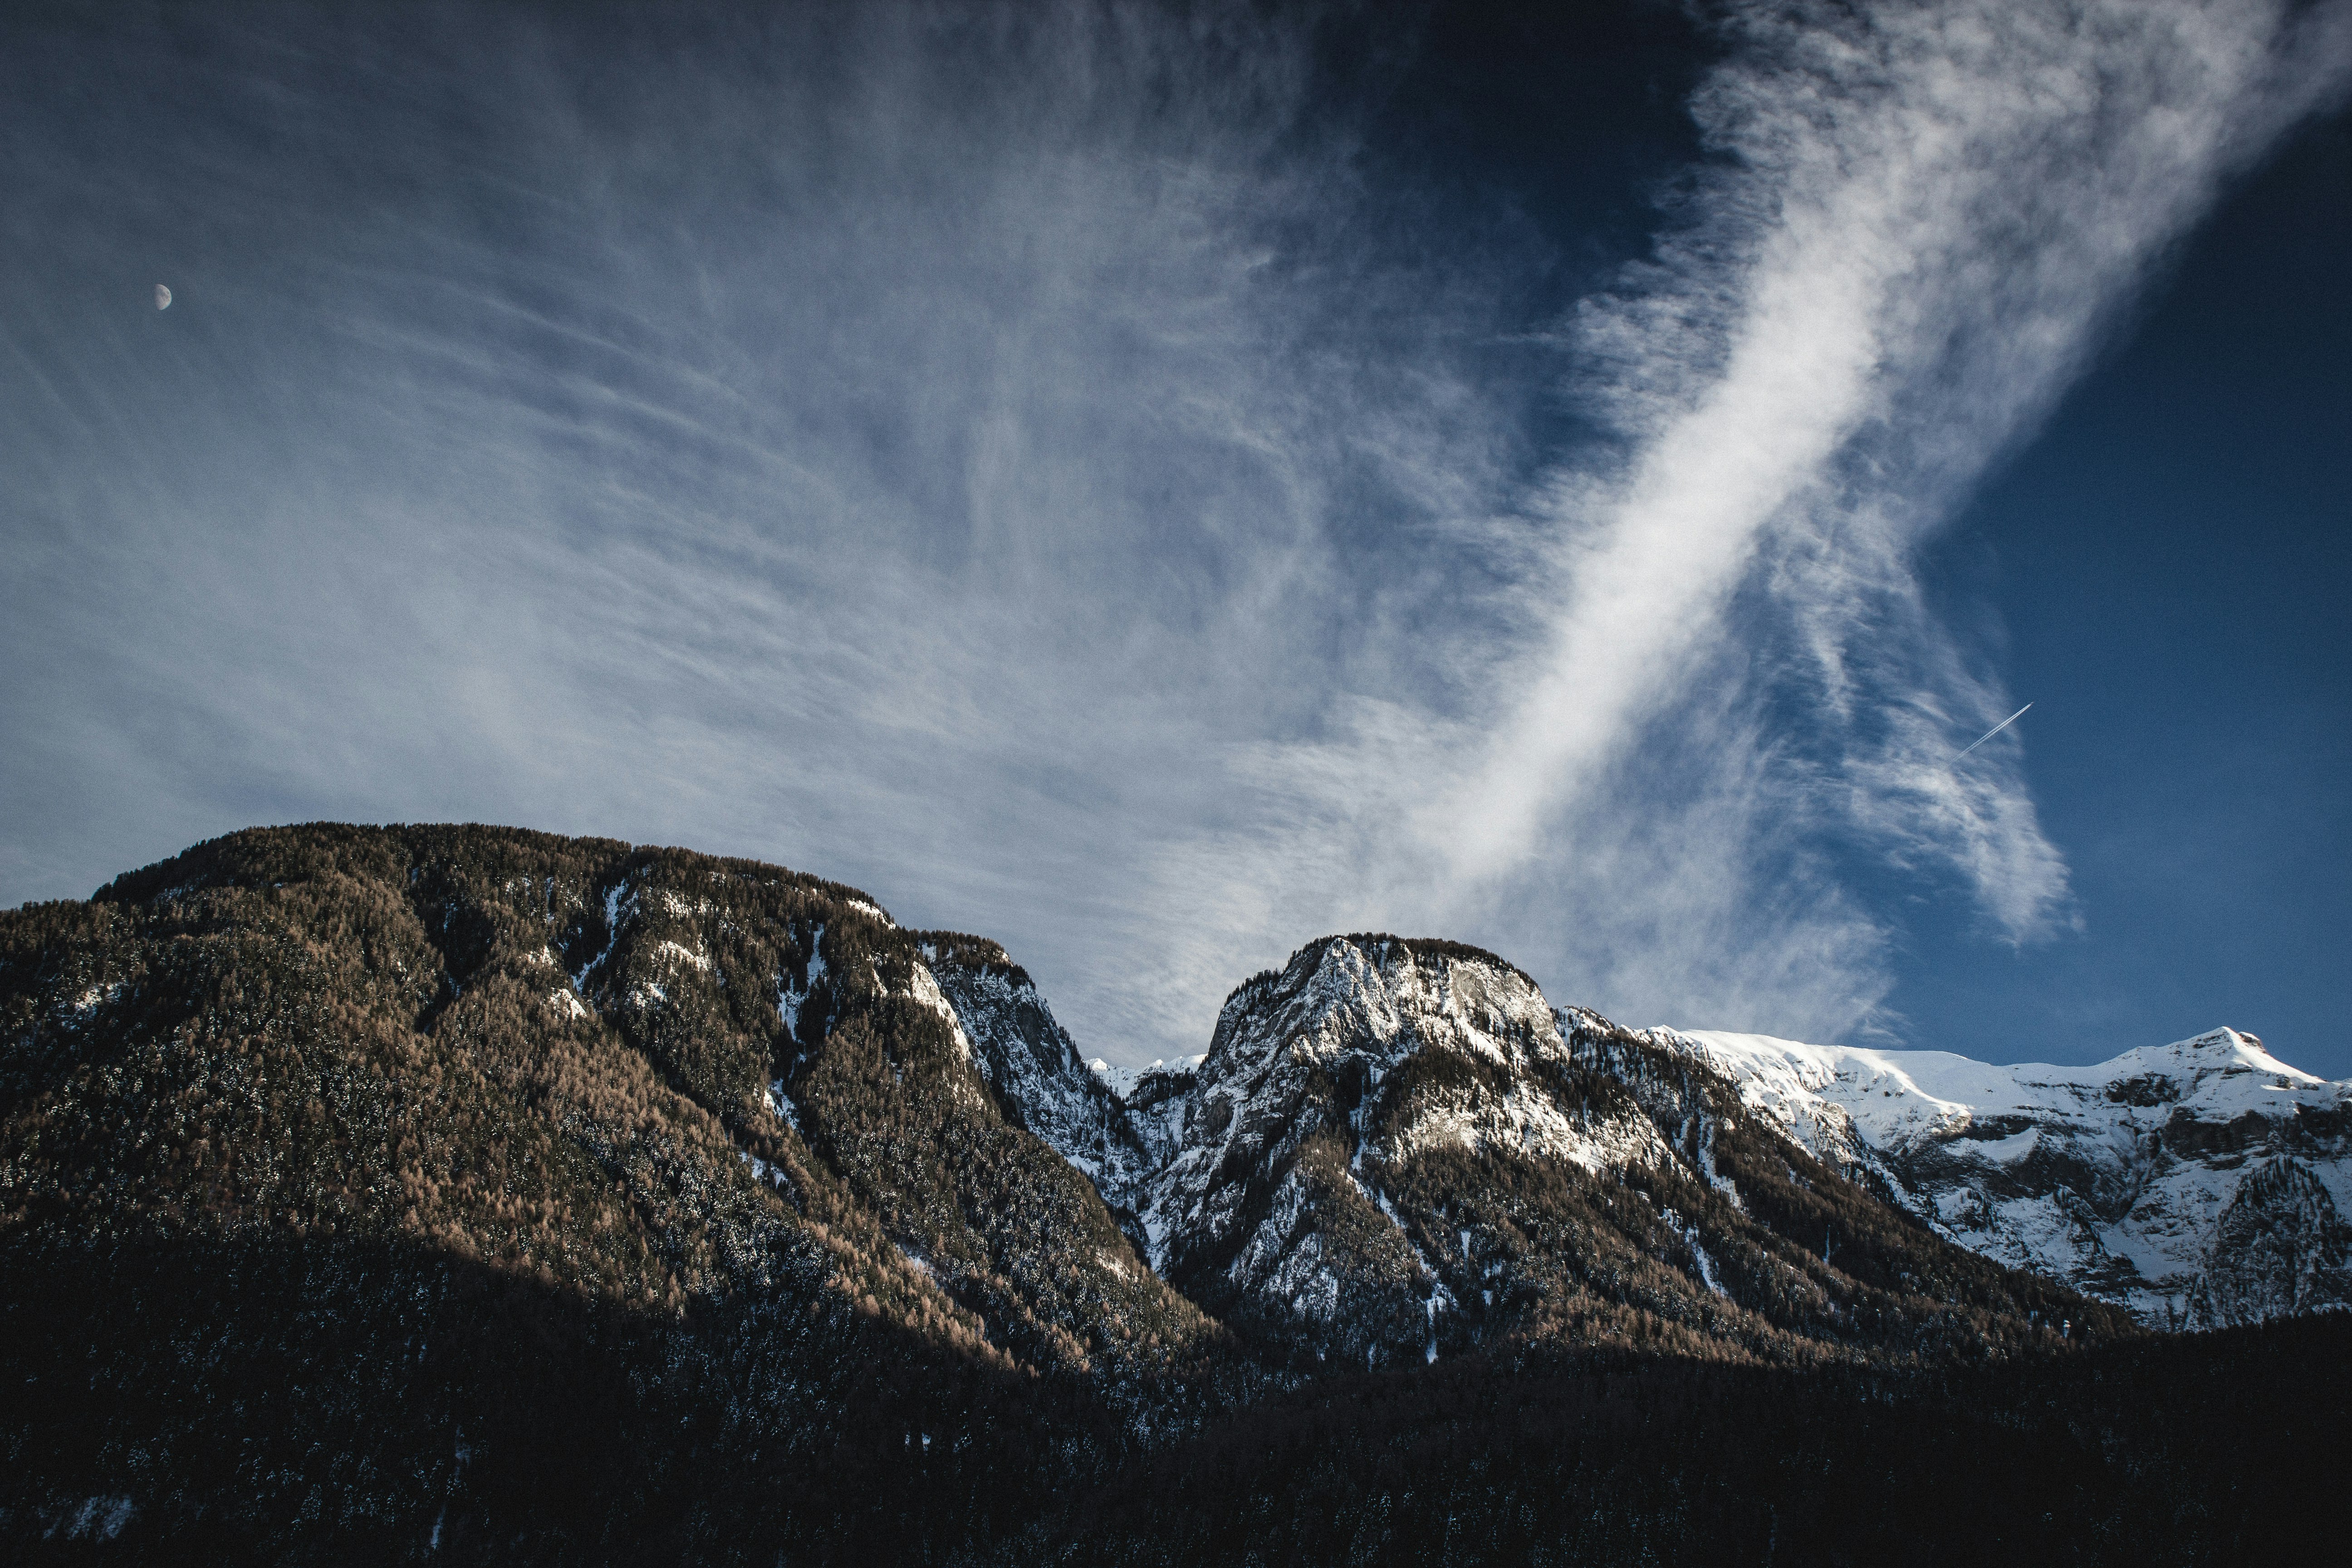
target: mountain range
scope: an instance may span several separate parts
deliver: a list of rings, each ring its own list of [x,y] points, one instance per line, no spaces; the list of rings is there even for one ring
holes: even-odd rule
[[[2094,1067],[1991,1066],[1948,1054],[1811,1046],[1756,1036],[1657,1029],[1645,1037],[1737,1082],[1742,1100],[1817,1155],[1873,1183],[1949,1238],[2012,1267],[2032,1270],[2129,1309],[2152,1327],[2211,1327],[2352,1306],[2352,1230],[2342,1218],[2352,1197],[2352,1081],[2326,1081],[2280,1062],[2255,1037],[2225,1027],[2156,1049],[2137,1049]]]
[[[1616,1024],[1550,1000],[1505,958],[1452,942],[1371,933],[1321,938],[1233,991],[1202,1057],[1123,1079],[1085,1055],[1013,956],[984,937],[905,929],[857,889],[761,863],[498,828],[311,826],[233,834],[68,900],[0,914],[0,1375],[12,1391],[0,1530],[56,1554],[298,1560],[1243,1561],[1281,1538],[1307,1560],[1617,1561],[1864,1557],[1906,1528],[1866,1468],[1907,1487],[1944,1464],[1953,1431],[1982,1434],[1967,1464],[2005,1502],[1930,1538],[1945,1562],[2061,1549],[2089,1561],[2149,1561],[2152,1499],[2197,1517],[2159,1535],[2211,1562],[2281,1520],[2267,1500],[2303,1480],[2346,1401],[2284,1416],[2243,1402],[2343,1363],[2345,1095],[2227,1031],[2089,1069],[2031,1068]],[[1709,1438],[1726,1424],[1773,1438],[1760,1453]]]

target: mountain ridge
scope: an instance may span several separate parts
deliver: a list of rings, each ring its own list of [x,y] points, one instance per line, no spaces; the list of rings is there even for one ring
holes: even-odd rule
[[[1647,1035],[1734,1078],[1745,1100],[1822,1158],[1885,1183],[1891,1196],[1956,1241],[2126,1306],[2152,1325],[2210,1327],[2352,1306],[2352,1089],[2288,1066],[2252,1036],[2224,1027],[2159,1047],[2139,1047],[2091,1066],[1982,1063],[1951,1054],[1813,1046],[1761,1036],[1665,1028]]]
[[[1319,939],[1229,994],[1209,1051],[1191,1064],[1139,1077],[1125,1101],[1151,1166],[1106,1199],[1139,1218],[1150,1264],[1211,1311],[1319,1365],[1394,1363],[1527,1339],[1680,1343],[1686,1352],[1773,1358],[1929,1353],[1969,1311],[1990,1312],[1957,1331],[1969,1342],[2024,1342],[2086,1313],[1985,1265],[1884,1214],[1767,1124],[1750,1125],[1727,1080],[1694,1084],[1692,1068],[1587,1011],[1552,1009],[1523,970],[1468,944],[1360,933]],[[1717,1144],[1727,1119],[1753,1205],[1717,1165]],[[1812,1256],[1793,1231],[1809,1227],[1848,1251],[1844,1268]],[[1069,1051],[1065,1074],[1102,1078]],[[1859,1257],[1872,1258],[1873,1279],[1853,1277]]]
[[[1764,1419],[1761,1389],[1864,1390],[1928,1412],[1978,1368],[2002,1401],[2081,1359],[2154,1342],[2121,1310],[1953,1244],[1865,1163],[1821,1158],[1691,1045],[1549,1003],[1523,971],[1475,947],[1364,933],[1319,939],[1229,996],[1209,1051],[1110,1089],[1013,957],[988,938],[903,928],[857,889],[756,862],[491,827],[317,825],[233,834],[110,881],[94,899],[0,911],[0,1365],[19,1399],[0,1430],[0,1526],[43,1540],[319,1561],[613,1557],[658,1539],[685,1557],[741,1562],[753,1541],[831,1562],[952,1552],[1047,1527],[1160,1562],[1124,1478],[1165,1461],[1215,1493],[1222,1443],[1343,1415],[1365,1443],[1421,1442],[1417,1394],[1474,1402],[1511,1431],[1626,1435],[1606,1395],[1612,1378]],[[1475,1450],[1444,1448],[1448,1507],[1479,1510]],[[1837,1432],[1788,1426],[1791,1452],[1851,1463]],[[1613,1506],[1580,1479],[1560,1494],[1603,1521]],[[1717,1460],[1664,1436],[1678,1466]],[[2142,1484],[2115,1471],[2112,1510]]]

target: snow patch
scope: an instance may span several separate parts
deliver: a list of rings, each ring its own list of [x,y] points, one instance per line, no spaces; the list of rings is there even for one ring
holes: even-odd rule
[[[1123,1100],[1134,1086],[1139,1075],[1130,1069],[1117,1066],[1101,1058],[1087,1059],[1085,1066],[1111,1090],[1113,1094]]]
[[[803,982],[796,983],[785,976],[777,977],[779,1018],[791,1031],[795,1043],[805,1045],[801,1037],[801,1016],[808,998],[828,972],[820,947],[825,927],[821,921],[814,928],[809,942],[810,955]]]
[[[88,1539],[110,1541],[116,1538],[136,1512],[136,1506],[131,1498],[120,1494],[89,1498],[75,1511],[46,1533],[53,1536],[60,1528],[68,1540]]]
[[[119,983],[103,985],[92,985],[81,992],[68,1005],[77,1022],[86,1022],[103,1006],[110,1004],[121,994],[123,986]]]
[[[758,1156],[739,1148],[736,1152],[740,1160],[749,1166],[754,1178],[763,1184],[779,1191],[788,1191],[789,1180],[782,1169]]]
[[[620,938],[623,903],[625,899],[634,907],[635,896],[626,880],[605,891],[604,905],[607,941],[604,949],[572,976],[574,988],[584,992],[587,977],[604,964],[617,946]]]
[[[1663,1211],[1661,1217],[1667,1226],[1680,1234],[1692,1253],[1702,1282],[1709,1290],[1727,1300],[1732,1299],[1718,1280],[1714,1261],[1702,1244],[1700,1231],[1696,1225],[1685,1222],[1673,1208]]]
[[[955,1049],[966,1062],[974,1062],[975,1053],[957,1011],[940,989],[930,969],[920,962],[910,963],[908,995],[916,1003],[936,1013],[948,1024]]]

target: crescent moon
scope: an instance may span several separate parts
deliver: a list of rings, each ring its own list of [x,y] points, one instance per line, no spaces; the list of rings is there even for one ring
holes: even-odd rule
[[[156,309],[162,310],[167,309],[172,302],[173,297],[172,292],[168,286],[160,283],[155,286],[154,294]]]

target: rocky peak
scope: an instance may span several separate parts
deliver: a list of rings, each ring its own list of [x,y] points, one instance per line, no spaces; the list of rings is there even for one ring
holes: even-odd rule
[[[1430,1348],[1446,1289],[1417,1249],[1381,1189],[1382,1172],[1420,1146],[1562,1134],[1566,1120],[1530,1101],[1520,1088],[1538,1063],[1566,1064],[1558,1029],[1532,981],[1494,955],[1454,944],[1363,935],[1325,938],[1300,950],[1281,971],[1260,973],[1235,989],[1222,1010],[1209,1052],[1190,1075],[1160,1075],[1138,1088],[1161,1157],[1141,1204],[1155,1266],[1213,1308],[1290,1331],[1305,1327],[1318,1353],[1373,1357]]]
[[[1183,1101],[1176,1145],[1154,1184],[1155,1253],[1181,1268],[1183,1253],[1224,1235],[1233,1217],[1213,1188],[1244,1172],[1278,1180],[1307,1142],[1322,1134],[1338,1140],[1359,1173],[1367,1156],[1395,1160],[1422,1146],[1493,1141],[1538,1146],[1598,1169],[1613,1156],[1580,1126],[1571,1128],[1530,1086],[1570,1066],[1555,1017],[1531,979],[1497,957],[1460,944],[1361,935],[1326,938],[1300,950],[1282,971],[1261,973],[1236,989],[1223,1008],[1210,1050],[1184,1085],[1166,1098]],[[1409,1061],[1419,1065],[1404,1080],[1395,1077]]]

